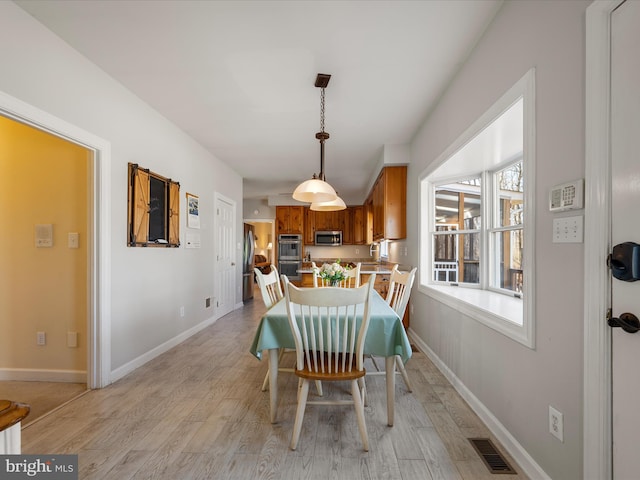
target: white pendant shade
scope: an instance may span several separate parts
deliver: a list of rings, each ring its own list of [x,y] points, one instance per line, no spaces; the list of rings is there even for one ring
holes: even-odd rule
[[[305,181],[298,186],[293,193],[292,198],[298,201],[310,203],[319,202],[329,202],[334,200],[338,197],[335,191],[331,185],[324,181],[313,177],[312,179]]]
[[[335,200],[327,202],[315,202],[310,205],[310,210],[317,211],[334,211],[343,210],[347,208],[345,202],[338,196]]]

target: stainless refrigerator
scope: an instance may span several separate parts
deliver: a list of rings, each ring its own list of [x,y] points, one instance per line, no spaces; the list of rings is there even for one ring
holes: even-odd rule
[[[245,223],[244,228],[243,255],[243,302],[253,298],[254,278],[254,263],[255,241],[254,226],[249,224]]]

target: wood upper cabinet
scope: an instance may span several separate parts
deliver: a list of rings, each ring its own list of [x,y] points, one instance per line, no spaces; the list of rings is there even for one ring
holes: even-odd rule
[[[354,235],[353,226],[353,211],[354,207],[347,207],[347,209],[341,211],[343,218],[343,236],[342,240],[344,245],[354,245],[353,233]]]
[[[315,211],[315,225],[316,231],[325,231],[344,230],[344,210],[340,211]]]
[[[371,194],[363,206],[364,228],[364,232],[365,244],[371,244],[373,241],[373,200]]]
[[[351,243],[357,245],[365,244],[366,239],[365,230],[365,223],[364,206],[356,206],[354,207],[349,207],[348,220],[350,223],[349,229],[351,233]]]
[[[303,241],[305,245],[314,245],[315,241],[315,233],[316,229],[315,218],[315,211],[311,211],[309,207],[304,207],[304,230]]]
[[[352,238],[354,234],[350,231],[349,209],[338,211],[313,211],[308,207],[304,207],[304,241],[305,245],[313,245],[315,242],[315,231],[333,231],[338,230],[343,232],[343,244],[353,244]]]
[[[276,234],[303,234],[303,206],[276,206]]]
[[[372,205],[373,235],[373,241],[385,239],[396,240],[406,238],[406,166],[396,166],[392,167],[385,167],[381,172],[372,190],[370,197]]]

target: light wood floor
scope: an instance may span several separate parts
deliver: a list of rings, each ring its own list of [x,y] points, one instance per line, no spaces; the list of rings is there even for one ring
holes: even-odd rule
[[[408,393],[399,377],[396,389],[395,427],[387,427],[384,376],[367,377],[369,404],[365,409],[371,451],[362,452],[353,407],[308,406],[297,451],[288,448],[294,419],[297,381],[293,375],[279,375],[279,423],[271,424],[269,420],[269,394],[260,390],[267,364],[266,359],[260,362],[248,352],[259,318],[265,309],[258,294],[249,304],[220,319],[213,325],[106,388],[89,392],[22,430],[22,454],[79,454],[80,479],[350,479],[405,479],[480,480],[494,478],[468,442],[467,437],[491,437],[487,429],[424,354],[417,352],[406,365],[415,390]],[[500,475],[500,480],[527,478],[521,473],[517,475]],[[519,467],[507,457],[512,466],[519,472]],[[325,394],[333,394],[328,384]]]

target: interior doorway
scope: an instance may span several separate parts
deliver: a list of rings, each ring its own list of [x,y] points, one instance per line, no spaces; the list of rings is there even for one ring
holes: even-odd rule
[[[264,257],[266,263],[274,263],[275,244],[274,235],[275,232],[274,227],[274,221],[269,219],[261,220],[251,219],[244,222],[254,226],[255,240],[255,254]]]
[[[87,389],[87,382],[90,288],[90,247],[93,243],[90,219],[91,184],[88,180],[92,167],[93,151],[34,127],[5,116],[0,116],[0,134],[4,140],[0,143],[0,216],[3,229],[12,235],[0,238],[0,262],[3,266],[0,278],[0,328],[7,333],[0,338],[0,397],[29,404],[31,408],[27,424]]]
[[[84,315],[86,338],[76,337],[79,343],[83,339],[86,347],[83,380],[89,388],[101,388],[111,383],[110,326],[111,296],[111,232],[110,209],[111,181],[111,146],[109,142],[65,121],[5,93],[0,92],[0,115],[86,149],[89,156],[89,164],[86,175],[82,180],[87,183],[85,200],[87,212],[87,236],[85,240],[87,248],[87,262],[84,274],[83,282],[87,287],[86,311]],[[63,339],[49,339],[65,345],[72,344],[75,336],[65,334]],[[67,233],[77,233],[64,231],[61,243],[66,249],[73,240]],[[29,242],[33,245],[35,234],[31,233]],[[68,372],[59,372],[64,378],[68,377]],[[73,379],[76,373],[70,372]],[[35,335],[31,341],[35,342]]]

